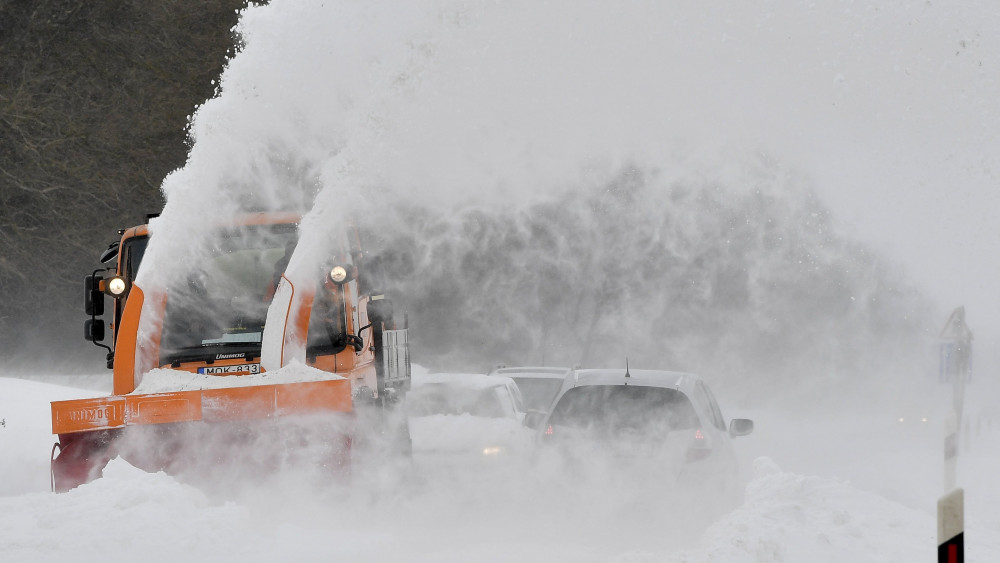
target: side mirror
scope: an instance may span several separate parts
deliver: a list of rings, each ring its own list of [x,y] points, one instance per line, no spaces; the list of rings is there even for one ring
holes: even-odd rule
[[[109,247],[100,256],[99,260],[102,264],[107,263],[118,256],[119,251],[120,241],[117,241],[109,245]]]
[[[748,419],[731,419],[729,427],[729,433],[731,437],[745,436],[751,434],[754,428],[754,424],[752,420]]]
[[[85,313],[93,317],[98,317],[104,314],[104,295],[100,287],[103,277],[96,275],[89,275],[85,277]]]
[[[105,336],[105,327],[103,321],[100,319],[92,319],[85,321],[84,330],[84,338],[89,341],[96,342],[100,342],[104,340]]]

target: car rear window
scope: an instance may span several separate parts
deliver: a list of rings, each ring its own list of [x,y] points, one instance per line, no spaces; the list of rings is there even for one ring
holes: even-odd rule
[[[618,385],[600,386],[595,385],[571,388],[559,399],[549,419],[549,424],[605,432],[615,432],[627,429],[656,429],[662,431],[680,430],[699,427],[699,420],[688,398],[680,391],[668,388]]]
[[[526,408],[539,411],[547,411],[563,383],[562,379],[550,378],[540,378],[514,377],[515,380],[524,400]]]

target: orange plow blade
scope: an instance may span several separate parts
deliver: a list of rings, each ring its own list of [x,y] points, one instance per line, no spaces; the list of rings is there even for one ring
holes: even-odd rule
[[[52,470],[52,490],[65,491],[99,477],[108,461],[118,456],[147,471],[184,469],[205,461],[215,465],[223,458],[230,459],[248,454],[257,459],[264,457],[261,444],[267,439],[284,444],[291,441],[285,431],[275,430],[288,419],[305,426],[311,440],[324,440],[334,453],[330,461],[336,465],[346,463],[351,440],[348,420],[352,411],[351,385],[348,379],[329,380],[131,395],[52,402],[52,429],[60,440],[53,449]]]

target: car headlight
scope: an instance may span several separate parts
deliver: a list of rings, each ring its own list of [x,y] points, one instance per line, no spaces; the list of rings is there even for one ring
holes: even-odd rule
[[[503,454],[506,450],[500,446],[490,446],[484,448],[482,452],[484,456],[495,456]]]

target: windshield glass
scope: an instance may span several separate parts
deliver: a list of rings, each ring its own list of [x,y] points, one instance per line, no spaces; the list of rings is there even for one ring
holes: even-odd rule
[[[264,322],[271,297],[296,243],[298,230],[294,224],[248,226],[222,230],[206,258],[192,267],[188,275],[168,288],[161,340],[161,363],[177,361],[214,358],[219,354],[259,354]]]
[[[572,427],[598,434],[616,434],[626,430],[637,430],[658,433],[699,427],[697,416],[689,400],[682,392],[669,388],[613,385],[575,387],[567,391],[554,408],[549,421],[551,425]]]
[[[547,411],[563,383],[563,379],[559,378],[540,378],[514,377],[527,409],[538,411]]]
[[[346,314],[343,290],[328,283],[315,294],[310,315],[307,344],[307,356],[314,359],[317,355],[334,354],[345,348],[347,344],[346,319]]]
[[[122,272],[119,274],[129,280],[134,280],[143,257],[148,243],[148,236],[136,236],[124,242],[121,252],[123,257],[122,262]]]
[[[143,235],[130,238],[123,242],[120,251],[120,269],[117,273],[126,279],[129,283],[126,287],[126,291],[121,299],[115,299],[115,327],[120,326],[120,321],[129,292],[131,288],[131,283],[135,278],[145,252],[148,242],[148,236]]]

